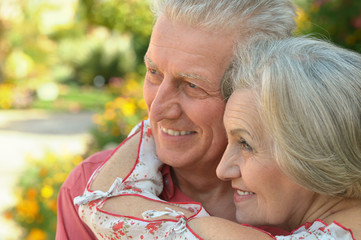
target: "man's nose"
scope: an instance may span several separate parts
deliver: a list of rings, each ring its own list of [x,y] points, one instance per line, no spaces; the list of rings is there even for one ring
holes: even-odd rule
[[[223,156],[218,166],[217,165],[216,173],[219,179],[226,181],[232,180],[238,178],[242,177],[241,176],[240,166],[238,165],[236,159],[237,161],[236,156],[229,151],[229,146],[227,146],[227,148],[223,155]]]
[[[182,113],[180,98],[180,93],[177,84],[169,79],[164,78],[162,82],[159,86],[156,94],[149,111],[149,117],[154,121],[158,121],[164,119],[176,119],[180,117]]]

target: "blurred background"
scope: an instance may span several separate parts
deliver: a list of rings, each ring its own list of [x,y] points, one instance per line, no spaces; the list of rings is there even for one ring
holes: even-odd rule
[[[9,240],[16,239],[37,240],[54,239],[56,227],[56,201],[59,188],[71,170],[89,155],[102,149],[113,148],[120,143],[135,124],[146,117],[146,107],[142,97],[142,87],[145,70],[143,58],[147,48],[153,22],[153,18],[146,0],[0,0],[0,188],[0,239]],[[341,46],[361,52],[361,0],[294,0],[298,7],[298,27],[297,34],[311,34],[319,38],[329,40]]]

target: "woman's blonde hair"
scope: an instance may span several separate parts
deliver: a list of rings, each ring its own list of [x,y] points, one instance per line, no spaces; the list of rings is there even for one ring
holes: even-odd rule
[[[361,55],[322,41],[301,37],[285,39],[278,41],[263,41],[252,44],[245,50],[240,50],[238,58],[234,63],[234,69],[232,76],[234,89],[247,88],[255,89],[259,96],[259,103],[262,120],[273,138],[274,146],[273,153],[280,168],[293,180],[303,186],[320,194],[346,198],[356,198],[361,199]]]

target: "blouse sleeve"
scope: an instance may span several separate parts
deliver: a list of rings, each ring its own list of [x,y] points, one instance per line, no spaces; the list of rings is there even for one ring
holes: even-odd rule
[[[329,225],[320,220],[316,220],[315,222],[311,223],[307,223],[293,231],[291,235],[287,236],[276,236],[276,240],[334,240],[355,240],[353,237],[352,231],[335,222]]]

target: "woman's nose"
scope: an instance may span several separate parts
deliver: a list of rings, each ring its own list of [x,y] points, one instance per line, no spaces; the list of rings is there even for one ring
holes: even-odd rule
[[[239,165],[238,165],[236,160],[237,156],[230,151],[230,147],[228,145],[227,148],[224,153],[222,158],[218,166],[217,165],[216,173],[219,179],[226,181],[232,180],[241,177],[241,173]]]

